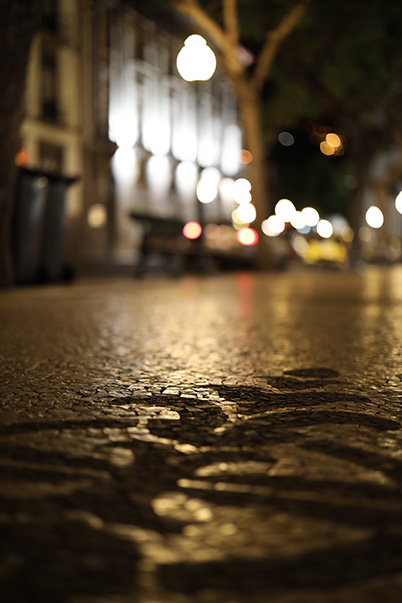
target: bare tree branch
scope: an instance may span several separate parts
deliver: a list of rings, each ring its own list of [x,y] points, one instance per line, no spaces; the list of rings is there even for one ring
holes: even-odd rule
[[[300,0],[282,20],[276,29],[268,33],[266,37],[265,43],[259,55],[253,78],[254,82],[258,89],[261,89],[274,60],[281,42],[290,35],[297,25],[304,14],[308,6],[312,0]]]
[[[237,0],[223,0],[223,9],[224,23],[228,39],[233,46],[236,47],[238,43],[239,39],[239,27],[237,7]]]
[[[244,72],[244,68],[237,55],[235,46],[231,43],[229,38],[224,31],[205,11],[199,4],[197,0],[170,0],[174,7],[182,14],[188,17],[202,30],[207,34],[217,47],[221,54],[221,58],[227,71],[234,76],[240,75]]]

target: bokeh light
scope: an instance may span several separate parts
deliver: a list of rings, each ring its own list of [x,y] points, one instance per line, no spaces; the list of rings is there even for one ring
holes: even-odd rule
[[[250,181],[245,178],[239,178],[234,181],[233,190],[233,196],[236,203],[241,204],[245,204],[250,203],[252,197],[251,194],[251,190],[252,186]]]
[[[291,222],[292,218],[296,212],[296,209],[293,203],[288,199],[284,198],[279,200],[275,206],[275,214],[285,222]]]
[[[278,135],[278,140],[280,144],[286,147],[292,146],[293,145],[295,141],[294,136],[290,133],[286,131],[282,132]]]
[[[313,227],[317,225],[320,218],[319,215],[318,211],[312,207],[305,207],[301,212],[301,214],[305,224],[306,225],[310,227]]]
[[[340,234],[341,239],[346,243],[350,243],[353,241],[354,237],[354,233],[352,229],[348,226],[344,226],[341,231]]]
[[[395,200],[395,206],[397,211],[402,214],[402,191],[400,191]]]
[[[248,165],[249,164],[253,161],[253,157],[252,153],[248,150],[246,149],[242,149],[240,152],[240,163],[244,165]]]
[[[372,206],[368,208],[368,209],[365,215],[366,223],[372,228],[378,229],[383,225],[384,221],[384,216],[380,208],[376,206]]]
[[[243,204],[238,207],[236,211],[237,216],[241,222],[245,223],[249,223],[253,222],[256,218],[256,209],[254,205],[251,203],[247,203],[249,204]]]
[[[305,237],[299,235],[295,237],[294,237],[291,244],[294,250],[297,254],[301,256],[308,251],[309,244]]]
[[[231,178],[225,177],[220,181],[219,186],[219,191],[222,199],[226,202],[233,202],[234,198],[234,180]]]
[[[202,232],[202,228],[200,224],[198,222],[194,221],[188,221],[184,226],[182,231],[184,236],[188,239],[193,240],[194,240],[200,237]]]
[[[183,47],[178,54],[176,61],[178,71],[182,78],[187,81],[204,81],[211,78],[216,68],[216,58],[214,53],[208,45],[205,39],[201,36],[197,34],[193,34],[186,39]]]
[[[214,201],[218,194],[218,189],[220,177],[219,171],[216,168],[210,167],[204,169],[201,174],[201,177],[198,183],[196,192],[198,200],[202,203],[206,204]]]
[[[246,227],[247,228],[242,228],[237,231],[236,236],[237,241],[242,245],[247,246],[252,246],[257,244],[259,239],[258,233],[255,229]]]
[[[317,233],[323,238],[329,238],[332,236],[333,232],[333,227],[330,221],[323,219],[322,219],[318,222],[317,227]]]
[[[306,228],[306,224],[302,215],[302,212],[298,211],[295,211],[290,221],[292,227],[298,230],[302,230]]]
[[[104,204],[98,203],[94,203],[89,207],[87,217],[87,221],[89,226],[94,229],[101,228],[106,225],[108,216],[107,215],[107,210]]]
[[[320,143],[320,149],[323,154],[327,156],[331,156],[335,154],[335,150],[333,146],[329,144],[326,140],[325,140]]]
[[[364,226],[363,226],[359,229],[358,233],[360,241],[367,244],[371,242],[372,240],[372,233],[368,227]]]
[[[262,222],[261,227],[263,233],[268,236],[277,236],[282,233],[285,229],[285,222],[280,218],[276,215],[272,215]]]
[[[337,149],[342,145],[341,139],[337,134],[333,133],[328,133],[326,136],[326,142],[336,150]]]

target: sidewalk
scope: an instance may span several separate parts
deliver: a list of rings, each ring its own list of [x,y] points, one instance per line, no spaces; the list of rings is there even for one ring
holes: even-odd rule
[[[402,384],[402,268],[368,270],[364,275],[318,272],[257,275],[241,274],[205,277],[86,280],[67,286],[32,287],[0,292],[0,594],[3,603],[279,603],[398,602],[402,600]]]

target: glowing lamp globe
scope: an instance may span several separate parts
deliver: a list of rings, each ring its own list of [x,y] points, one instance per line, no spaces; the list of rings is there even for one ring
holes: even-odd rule
[[[205,39],[201,36],[197,34],[193,34],[186,39],[183,47],[178,54],[176,61],[177,68],[180,75],[185,81],[205,81],[211,78],[215,71],[216,67],[216,58],[214,53],[208,45]]]

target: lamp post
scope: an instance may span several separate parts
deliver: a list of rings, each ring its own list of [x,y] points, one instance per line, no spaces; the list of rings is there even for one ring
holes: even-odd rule
[[[217,61],[214,53],[202,36],[198,34],[191,34],[184,42],[183,46],[177,55],[176,64],[179,75],[187,82],[197,82],[209,80],[213,75],[216,69]],[[205,261],[202,255],[203,237],[202,233],[195,241],[196,247],[198,247],[200,255],[199,259],[202,265],[201,268],[208,271],[209,267],[203,265]],[[202,228],[204,227],[204,218],[203,203],[198,200],[197,207],[197,216]]]

